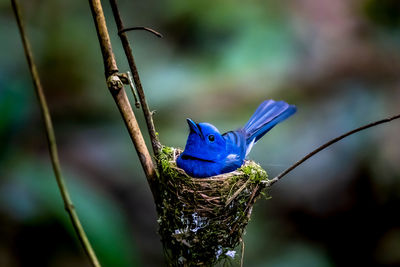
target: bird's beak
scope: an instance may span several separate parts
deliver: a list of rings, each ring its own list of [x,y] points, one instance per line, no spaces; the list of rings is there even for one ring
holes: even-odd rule
[[[189,118],[187,118],[187,122],[189,126],[190,130],[190,132],[194,132],[195,133],[201,137],[203,137],[203,136],[199,128],[195,122]]]

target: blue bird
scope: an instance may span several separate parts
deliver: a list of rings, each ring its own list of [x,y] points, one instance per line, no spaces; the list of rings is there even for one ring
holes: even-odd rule
[[[184,152],[180,154],[176,161],[178,167],[184,170],[188,175],[199,178],[208,177],[233,171],[240,167],[253,146],[260,138],[277,124],[283,121],[296,112],[296,106],[290,105],[283,101],[266,100],[260,105],[244,127],[234,131],[227,132],[221,135],[216,127],[208,123],[194,123],[191,119],[187,119],[190,130]]]

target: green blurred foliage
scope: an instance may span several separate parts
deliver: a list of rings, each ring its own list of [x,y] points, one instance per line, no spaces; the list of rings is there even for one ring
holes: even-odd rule
[[[134,266],[136,262],[133,245],[127,234],[127,226],[123,215],[110,196],[98,191],[94,191],[85,183],[83,178],[76,174],[66,172],[65,176],[70,178],[68,186],[76,209],[87,232],[88,236],[93,243],[94,248],[99,254],[99,260],[106,266]],[[44,219],[59,220],[68,231],[71,236],[75,235],[74,230],[68,216],[66,216],[57,186],[47,162],[40,162],[33,158],[31,159],[22,158],[22,163],[20,155],[12,161],[18,166],[18,170],[9,175],[3,186],[2,203],[9,203],[5,208],[14,216],[18,218],[23,218],[25,222],[30,224],[39,223]],[[9,190],[14,187],[17,190]],[[75,245],[79,246],[78,240]]]
[[[165,38],[159,39],[144,32],[129,32],[140,74],[151,108],[156,110],[154,118],[162,142],[168,145],[184,147],[187,133],[186,118],[213,123],[223,132],[242,126],[262,100],[271,98],[285,100],[298,106],[298,113],[272,131],[255,146],[250,157],[260,163],[273,176],[325,141],[362,124],[399,112],[400,94],[400,10],[397,0],[370,0],[228,1],[141,0],[119,2],[125,26],[149,25],[162,33]],[[77,210],[99,257],[104,266],[159,266],[163,264],[162,251],[158,235],[154,204],[136,155],[115,105],[105,86],[101,55],[89,7],[85,1],[21,1],[29,36],[53,117],[64,175]],[[397,210],[400,203],[400,177],[399,122],[394,122],[349,138],[319,154],[273,187],[271,200],[257,203],[245,237],[245,266],[332,266],[365,265],[394,266],[400,264],[398,253],[400,219]],[[89,266],[70,224],[53,177],[39,110],[9,1],[0,0],[0,225],[0,266]],[[120,71],[128,70],[107,0],[103,2],[114,50]],[[146,125],[138,109],[136,113],[143,130]]]

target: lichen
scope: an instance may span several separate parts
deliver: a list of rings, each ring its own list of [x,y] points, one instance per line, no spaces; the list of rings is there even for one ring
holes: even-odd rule
[[[157,161],[159,172],[159,180],[157,186],[159,199],[157,203],[159,230],[167,257],[171,266],[209,266],[215,263],[235,256],[234,249],[240,244],[245,228],[249,221],[253,205],[258,197],[265,192],[268,179],[267,173],[257,164],[248,160],[242,167],[233,172],[207,178],[193,178],[189,176],[181,169],[177,167],[175,161],[181,151],[173,148],[163,146]]]

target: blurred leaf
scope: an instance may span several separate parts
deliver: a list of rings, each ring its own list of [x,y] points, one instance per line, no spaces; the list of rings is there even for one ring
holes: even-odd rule
[[[120,210],[110,197],[103,194],[95,189],[95,187],[89,187],[84,181],[85,179],[76,174],[69,172],[65,172],[65,177],[67,185],[70,191],[72,200],[86,232],[98,256],[101,263],[105,266],[136,266],[138,263],[138,258],[129,233],[128,226]],[[59,191],[49,165],[51,162],[43,162],[30,158],[26,158],[25,161],[19,162],[18,166],[10,176],[9,181],[13,181],[23,186],[24,190],[29,190],[29,193],[36,202],[37,219],[47,213],[54,215],[56,219],[61,221],[72,235],[74,236],[78,246],[80,246],[77,238],[68,216],[64,208]],[[20,201],[15,201],[15,196],[11,194],[3,197],[10,209],[21,209],[21,205]]]

